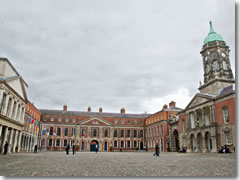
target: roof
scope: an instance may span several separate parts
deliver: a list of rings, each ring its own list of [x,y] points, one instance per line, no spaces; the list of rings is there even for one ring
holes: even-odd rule
[[[171,107],[167,108],[169,109],[164,109],[164,111],[179,111],[184,110],[182,108],[178,108],[178,107],[173,106]]]
[[[75,111],[71,111],[55,110],[43,109],[39,109],[40,113],[43,115],[54,115],[71,116],[92,116],[107,117],[124,118],[142,118],[142,119],[146,118],[152,114],[129,114],[113,113],[95,112],[91,112]]]
[[[225,87],[218,93],[217,97],[225,95],[230,93],[235,92],[235,84],[232,84],[232,85]]]
[[[208,35],[204,40],[203,46],[204,45],[208,43],[208,42],[217,41],[224,41],[221,35],[218,34],[214,31],[211,20],[209,23],[210,25],[210,33],[209,31]]]

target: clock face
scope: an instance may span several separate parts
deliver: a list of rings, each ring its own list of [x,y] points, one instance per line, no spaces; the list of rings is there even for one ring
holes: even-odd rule
[[[222,57],[226,57],[225,53],[221,53]]]
[[[216,53],[212,53],[211,56],[213,59],[217,59],[217,54]]]
[[[206,55],[204,59],[206,62],[208,58]]]

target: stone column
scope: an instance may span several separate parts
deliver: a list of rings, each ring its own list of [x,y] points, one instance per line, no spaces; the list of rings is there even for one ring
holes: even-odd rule
[[[18,151],[19,153],[22,148],[21,146],[22,142],[21,143],[22,139],[22,131],[18,131],[19,136],[18,137],[18,146],[17,144],[18,148]]]
[[[24,107],[22,114],[22,116],[20,122],[24,122],[24,120],[26,108]]]
[[[28,134],[27,139],[27,144],[26,151],[29,152],[30,139],[30,136]]]
[[[205,126],[206,124],[205,119],[204,108],[201,109],[202,115],[202,124],[203,122],[202,126]]]
[[[14,99],[12,98],[11,104],[9,108],[9,113],[8,117],[11,118],[12,118],[12,111],[14,104]]]
[[[17,120],[18,110],[19,112],[18,105],[19,107],[19,102],[16,102],[16,106],[15,109],[16,107],[14,117],[14,118],[12,119]]]
[[[4,151],[4,146],[6,141],[7,141],[8,127],[6,127],[5,130],[3,137],[3,141],[1,142],[3,142],[2,149],[2,154]]]
[[[202,149],[204,153],[207,152],[206,138],[204,135],[202,138]]]
[[[4,126],[0,125],[0,140],[2,137],[2,127]]]
[[[199,152],[198,143],[198,138],[196,137],[194,137],[194,143],[193,144],[194,152]]]
[[[19,134],[19,131],[15,130],[15,135],[13,145],[13,152],[15,152],[15,150],[17,143],[17,138]]]
[[[211,136],[212,144],[212,148],[211,152],[217,152],[217,145],[216,136]]]
[[[0,104],[1,104],[3,97],[4,90],[2,89],[0,89]]]
[[[12,141],[13,131],[15,130],[11,129],[9,141],[8,148],[8,152],[11,153]]]

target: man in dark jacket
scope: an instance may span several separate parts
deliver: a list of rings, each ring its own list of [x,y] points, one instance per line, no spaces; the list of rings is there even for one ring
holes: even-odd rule
[[[73,156],[75,153],[75,144],[73,144],[72,148]]]
[[[70,146],[68,143],[66,149],[66,153],[68,156],[69,152]]]
[[[4,155],[6,155],[8,150],[8,142],[6,140],[4,147]]]
[[[158,143],[156,143],[155,150],[156,157],[157,156],[159,156],[159,148]]]

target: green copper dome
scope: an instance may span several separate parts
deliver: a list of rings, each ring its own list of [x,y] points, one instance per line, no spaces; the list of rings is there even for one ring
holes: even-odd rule
[[[204,40],[204,45],[209,42],[216,41],[216,40],[219,41],[224,41],[221,35],[218,34],[214,31],[211,20],[209,23],[210,25],[210,33],[209,31],[208,35]]]

